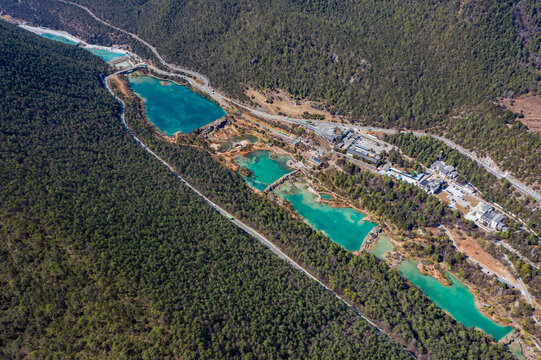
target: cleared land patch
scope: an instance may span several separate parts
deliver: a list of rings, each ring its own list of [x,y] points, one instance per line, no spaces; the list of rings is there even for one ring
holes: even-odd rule
[[[518,118],[518,120],[528,127],[531,131],[540,135],[541,135],[541,96],[526,96],[515,99],[511,99],[507,98],[502,101],[503,105],[510,110],[516,113],[521,113],[525,116],[522,118]]]

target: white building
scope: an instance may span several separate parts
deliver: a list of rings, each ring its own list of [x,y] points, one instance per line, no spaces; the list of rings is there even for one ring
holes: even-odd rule
[[[442,175],[451,179],[455,179],[458,175],[458,174],[453,166],[449,165],[444,162],[440,161],[435,161],[430,167],[431,169],[436,171],[440,173]]]
[[[489,226],[496,230],[501,231],[506,231],[508,228],[504,225],[503,220],[506,218],[503,214],[496,212],[493,206],[487,203],[480,203],[477,207],[475,211],[475,215],[478,221],[487,226]]]

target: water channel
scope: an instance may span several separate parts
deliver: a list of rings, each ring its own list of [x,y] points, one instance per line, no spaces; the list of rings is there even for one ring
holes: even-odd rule
[[[129,81],[135,92],[144,99],[148,119],[165,133],[172,135],[179,131],[188,133],[225,115],[223,109],[187,88],[168,81],[163,81],[150,76],[130,76]],[[306,187],[299,187],[293,183],[287,182],[274,191],[277,195],[289,201],[297,212],[314,228],[323,232],[333,241],[350,251],[359,250],[365,237],[376,224],[362,220],[365,215],[351,208],[335,208],[315,201],[319,197]],[[421,274],[418,269],[416,261],[407,260],[398,265],[397,269],[413,283],[424,291],[433,302],[467,327],[474,326],[492,336],[496,340],[500,340],[514,328],[507,326],[501,326],[485,316],[476,308],[473,296],[467,287],[450,275],[451,286],[445,286],[433,277]],[[251,170],[253,175],[243,178],[250,186],[262,190],[279,178],[291,171],[286,164],[289,158],[264,151],[255,151],[245,157],[237,158],[237,164]],[[394,248],[387,238],[381,237],[370,251],[379,258]],[[91,52],[107,61],[124,55],[103,49],[87,48]],[[43,37],[75,46],[75,41],[59,35],[43,33]]]
[[[105,61],[108,62],[114,59],[125,56],[125,53],[113,52],[105,49],[99,48],[88,47],[84,47],[84,49],[89,51],[95,55],[101,58]],[[41,33],[40,36],[52,40],[60,42],[65,44],[72,45],[76,45],[77,43],[76,41],[60,35],[49,33]]]
[[[323,232],[333,241],[339,244],[349,251],[359,250],[366,235],[376,224],[362,220],[365,215],[351,208],[335,208],[315,201],[319,197],[306,187],[300,187],[290,182],[286,182],[274,191],[277,195],[289,201],[297,212],[314,228]],[[408,260],[398,265],[398,270],[414,284],[423,290],[428,297],[438,306],[467,327],[473,326],[492,336],[495,340],[499,340],[511,331],[512,327],[499,325],[484,315],[476,308],[473,295],[468,288],[455,278],[449,275],[452,285],[447,287],[431,276],[422,275],[417,268],[417,262]],[[289,171],[285,164],[289,158],[279,156],[272,158],[272,153],[265,151],[257,151],[236,160],[238,164],[248,168],[253,172],[252,176],[245,178],[248,184],[261,190],[274,181]],[[381,236],[372,248],[371,252],[378,257],[382,258],[386,252],[393,250],[393,245],[385,236]]]

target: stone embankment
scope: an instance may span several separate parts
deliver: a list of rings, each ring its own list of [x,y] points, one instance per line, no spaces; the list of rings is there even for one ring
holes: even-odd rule
[[[228,116],[224,116],[206,125],[195,130],[194,131],[195,134],[200,134],[198,135],[206,136],[213,132],[218,130],[224,128],[225,126],[229,121]]]
[[[359,251],[367,251],[371,248],[372,244],[376,241],[379,236],[379,235],[383,233],[383,230],[378,226],[376,226],[367,234],[363,242]]]

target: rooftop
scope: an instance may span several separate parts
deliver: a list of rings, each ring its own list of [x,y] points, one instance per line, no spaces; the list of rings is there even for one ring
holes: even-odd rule
[[[310,163],[311,162],[317,166],[321,166],[323,163],[323,161],[313,156],[312,155],[309,159]]]

